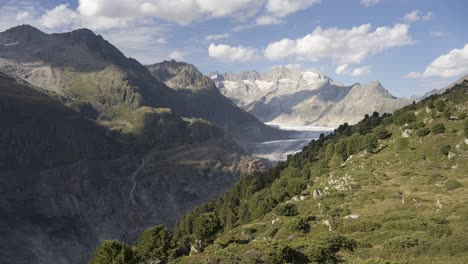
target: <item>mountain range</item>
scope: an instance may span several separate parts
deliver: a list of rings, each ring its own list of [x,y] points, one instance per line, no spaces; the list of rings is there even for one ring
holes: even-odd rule
[[[174,225],[181,215],[197,204],[218,196],[238,179],[258,170],[265,170],[268,165],[244,152],[242,144],[284,136],[283,132],[265,125],[253,116],[239,108],[217,90],[210,79],[201,75],[192,64],[169,62],[146,67],[135,60],[124,56],[117,48],[90,30],[82,29],[67,33],[46,34],[31,26],[22,25],[0,33],[0,187],[1,191],[0,218],[0,249],[4,263],[86,263],[96,245],[104,239],[118,239],[130,242],[135,240],[137,234],[146,228],[156,224]]]
[[[271,72],[262,74],[256,72],[230,73],[221,74],[216,72],[210,74],[219,90],[226,96],[232,99],[236,104],[266,123],[268,122],[292,125],[310,125],[330,127],[335,127],[345,122],[353,124],[361,120],[364,115],[370,115],[375,111],[381,113],[388,113],[409,103],[409,99],[393,97],[379,82],[372,82],[366,85],[356,84],[349,86],[344,86],[341,82],[336,82],[319,71],[306,70],[283,66],[278,66],[273,68]]]

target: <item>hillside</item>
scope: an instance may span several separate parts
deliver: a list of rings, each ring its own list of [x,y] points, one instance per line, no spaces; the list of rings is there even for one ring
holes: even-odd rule
[[[219,93],[206,89],[193,94],[186,91],[199,79],[203,80],[209,89],[213,82],[204,76],[192,65],[189,71],[182,71],[171,83],[162,78],[160,82],[161,75],[153,75],[147,68],[132,58],[128,58],[104,38],[87,29],[80,29],[65,33],[47,34],[27,25],[22,25],[0,33],[0,71],[24,80],[33,85],[60,95],[70,104],[88,104],[87,111],[92,112],[95,119],[111,122],[115,117],[144,106],[156,108],[169,108],[177,115],[190,118],[202,118],[213,123],[240,142],[253,142],[276,138],[282,136],[279,131],[265,125],[252,115],[245,112]],[[170,85],[177,84],[179,89],[168,87],[164,82]]]
[[[341,125],[331,134],[313,141],[299,153],[266,172],[253,174],[241,180],[219,198],[192,210],[179,221],[174,231],[174,245],[170,244],[170,234],[160,226],[149,229],[142,234],[133,249],[115,242],[105,242],[97,250],[92,263],[101,258],[106,249],[115,248],[127,253],[128,263],[133,259],[158,260],[181,263],[336,263],[342,260],[349,263],[467,263],[468,244],[465,235],[468,231],[468,197],[466,176],[468,169],[468,81],[464,81],[441,94],[435,94],[422,101],[397,110],[393,115],[374,113],[353,126]]]
[[[232,73],[221,74],[217,73],[210,74],[220,91],[238,105],[264,122],[268,122],[298,125],[311,125],[331,127],[335,127],[345,122],[355,124],[366,114],[371,114],[375,111],[382,113],[389,113],[411,102],[407,99],[396,98],[389,93],[378,81],[367,84],[355,84],[351,86],[344,86],[341,82],[336,82],[321,72],[301,69],[277,66],[270,73],[260,74],[256,72]]]
[[[0,248],[3,263],[85,263],[91,256],[93,250],[103,239],[119,239],[125,241],[134,241],[137,235],[146,228],[158,224],[173,226],[182,215],[194,206],[217,197],[237,180],[255,170],[264,170],[265,166],[260,160],[247,156],[235,142],[224,134],[222,130],[204,119],[182,118],[167,108],[140,107],[131,112],[120,112],[110,121],[97,121],[63,104],[67,99],[53,92],[32,86],[26,82],[0,73],[0,190]]]

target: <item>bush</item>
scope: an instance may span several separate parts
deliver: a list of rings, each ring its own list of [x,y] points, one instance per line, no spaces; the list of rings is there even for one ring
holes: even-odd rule
[[[451,149],[451,146],[449,145],[443,145],[442,147],[441,145],[440,152],[443,155],[448,155]]]
[[[375,127],[373,131],[373,132],[379,140],[380,139],[386,139],[390,137],[391,135],[391,133],[387,131],[383,125],[378,125],[380,126]]]
[[[294,216],[298,214],[297,207],[295,204],[291,203],[282,203],[284,204],[279,204],[279,205],[275,207],[275,213],[282,216]]]
[[[153,227],[146,229],[139,237],[135,247],[138,256],[146,262],[161,262],[166,263],[169,257],[172,247],[172,236],[171,234],[164,225],[158,225]]]
[[[205,240],[210,238],[213,236],[222,229],[222,227],[219,219],[216,213],[212,212],[208,213],[205,213],[197,217],[194,222],[193,227],[193,233],[197,239]]]
[[[440,112],[443,112],[445,107],[445,102],[441,100],[437,100],[434,104],[436,109]]]
[[[290,197],[291,195],[291,197],[301,193],[301,191],[305,189],[307,186],[306,182],[304,179],[300,178],[292,178],[287,181],[286,190],[286,191]]]
[[[468,118],[466,118],[464,122],[464,134],[465,138],[468,138]]]
[[[416,121],[416,115],[413,113],[415,112],[406,112],[396,117],[395,123],[398,125],[402,125]]]
[[[294,250],[287,246],[275,240],[271,240],[273,241],[267,241],[262,243],[261,246],[261,250],[263,254],[264,254],[266,259],[266,263],[292,263],[294,260]]]
[[[422,127],[424,128],[418,128],[420,129],[416,130],[415,134],[420,137],[423,137],[429,135],[430,131],[428,128]]]
[[[445,187],[447,191],[455,190],[456,189],[462,186],[462,185],[459,181],[451,179],[450,179],[445,183]]]
[[[345,233],[362,232],[372,232],[376,230],[381,228],[381,224],[375,221],[369,220],[354,220],[350,222],[346,222],[338,228],[338,230]]]
[[[304,233],[306,233],[310,231],[310,224],[308,223],[307,218],[300,216],[296,217],[295,217],[290,221],[289,225],[289,229],[292,231],[296,231]]]
[[[391,238],[385,243],[385,248],[391,251],[401,251],[402,249],[406,249],[414,247],[419,245],[423,242],[420,239],[412,236],[406,235],[402,236],[399,236]]]
[[[95,252],[89,264],[105,264],[109,263],[116,264],[135,264],[139,263],[139,259],[133,250],[127,245],[123,244],[116,240],[104,240],[98,247]]]
[[[376,135],[373,133],[368,133],[362,138],[361,145],[361,149],[365,149],[369,151],[374,149],[376,148],[378,144],[378,140]]]
[[[338,258],[335,254],[342,249],[350,250],[353,251],[357,247],[357,243],[355,240],[346,238],[346,237],[336,235],[332,235],[324,239],[320,239],[314,243],[307,249],[306,254],[310,262],[315,263],[338,263]]]
[[[444,124],[440,123],[433,125],[431,129],[431,133],[435,134],[433,135],[444,133],[446,129],[445,128]]]

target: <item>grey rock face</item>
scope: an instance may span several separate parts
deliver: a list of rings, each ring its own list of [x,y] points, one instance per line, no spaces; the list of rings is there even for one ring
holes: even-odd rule
[[[394,97],[378,82],[373,82],[366,85],[356,84],[349,86],[345,86],[341,83],[334,81],[320,72],[286,67],[275,67],[270,73],[262,74],[251,72],[236,74],[230,73],[222,74],[216,73],[210,74],[219,90],[225,95],[230,98],[238,105],[265,122],[284,123],[298,125],[312,125],[334,127],[345,122],[352,124],[362,119],[364,115],[371,114],[375,111],[381,113],[390,112],[409,103],[409,99],[399,99]]]

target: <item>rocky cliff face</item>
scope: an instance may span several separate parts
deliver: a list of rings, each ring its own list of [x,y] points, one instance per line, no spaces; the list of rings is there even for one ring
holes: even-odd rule
[[[410,100],[394,98],[378,81],[366,85],[356,84],[352,86],[345,86],[341,83],[334,81],[320,72],[286,67],[275,67],[270,73],[260,74],[256,72],[246,72],[238,74],[231,73],[221,74],[215,72],[209,75],[223,94],[232,99],[235,103],[254,115],[264,122],[270,122],[300,125],[312,125],[334,127],[344,122],[355,123],[365,115],[377,111],[381,113],[390,112],[408,103]]]

